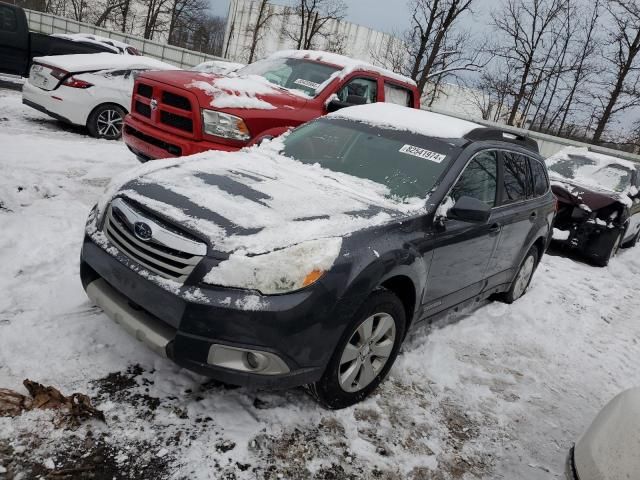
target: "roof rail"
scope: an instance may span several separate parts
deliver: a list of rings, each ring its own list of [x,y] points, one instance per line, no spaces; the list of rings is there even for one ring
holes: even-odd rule
[[[539,154],[539,148],[537,142],[533,139],[527,136],[518,134],[495,128],[483,127],[472,130],[464,136],[464,139],[478,141],[501,141],[515,144],[533,151]]]

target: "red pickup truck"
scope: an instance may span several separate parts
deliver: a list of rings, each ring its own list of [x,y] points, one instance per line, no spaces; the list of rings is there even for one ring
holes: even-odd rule
[[[230,76],[220,76],[192,71],[169,71],[144,73],[137,78],[132,97],[131,113],[125,119],[123,138],[129,148],[141,161],[190,155],[208,150],[234,151],[265,139],[277,136],[296,126],[335,110],[352,105],[377,102],[389,102],[419,109],[419,94],[413,81],[390,71],[340,55],[315,51],[283,51],[245,67]]]

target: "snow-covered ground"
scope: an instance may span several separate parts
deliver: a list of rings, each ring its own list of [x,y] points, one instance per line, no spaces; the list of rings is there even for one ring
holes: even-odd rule
[[[605,270],[559,256],[545,256],[527,295],[511,306],[492,302],[452,323],[411,335],[388,379],[373,397],[358,406],[336,412],[322,410],[300,389],[278,392],[256,391],[222,385],[182,370],[148,351],[88,303],[78,277],[78,258],[86,216],[111,176],[138,164],[122,143],[91,139],[80,130],[68,128],[20,104],[19,92],[0,91],[0,387],[22,390],[21,381],[26,378],[59,388],[66,394],[77,391],[91,395],[106,415],[107,424],[89,423],[74,431],[55,429],[48,412],[33,412],[17,418],[0,418],[0,477],[31,479],[51,471],[71,468],[69,479],[92,473],[92,478],[283,479],[561,479],[568,448],[597,412],[617,392],[640,383],[640,249],[623,251]]]

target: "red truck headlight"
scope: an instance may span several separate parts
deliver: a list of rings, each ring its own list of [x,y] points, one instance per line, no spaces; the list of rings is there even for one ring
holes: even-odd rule
[[[206,134],[233,140],[247,141],[251,138],[250,133],[245,123],[242,118],[232,115],[212,110],[202,109],[202,120],[203,130]]]

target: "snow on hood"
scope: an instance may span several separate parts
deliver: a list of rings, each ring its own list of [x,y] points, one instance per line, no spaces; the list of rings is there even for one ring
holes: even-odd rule
[[[328,115],[327,117],[353,120],[380,127],[405,131],[431,137],[442,138],[461,138],[477,128],[486,128],[482,125],[448,116],[423,110],[405,107],[389,103],[379,102],[370,104],[350,107],[339,110]]]
[[[178,68],[167,63],[151,58],[143,56],[123,55],[103,52],[105,53],[60,55],[38,57],[34,58],[34,61],[62,69],[69,72],[83,72],[105,70],[128,69],[178,70]]]
[[[390,192],[386,186],[371,181],[332,171],[316,165],[308,165],[279,154],[283,143],[279,140],[234,153],[212,151],[182,159],[151,162],[115,178],[98,205],[99,215],[103,213],[107,204],[115,195],[127,197],[188,230],[207,240],[215,251],[230,253],[238,251],[254,254],[263,253],[317,239],[345,236],[358,230],[386,223],[397,217],[412,214],[426,208],[425,199],[415,199],[402,203],[388,197]]]
[[[213,98],[210,103],[211,107],[220,108],[259,109],[266,110],[275,109],[276,107],[265,100],[257,97],[260,95],[278,95],[280,92],[261,76],[255,75],[242,77],[238,76],[228,77],[215,77],[208,81],[195,80],[186,85],[187,88],[197,88]]]
[[[567,147],[546,160],[552,185],[556,188],[561,188],[569,194],[594,209],[598,209],[611,203],[607,198],[631,207],[632,201],[629,195],[634,195],[638,193],[637,187],[631,185],[622,191],[616,191],[608,185],[603,184],[603,179],[596,178],[595,174],[608,166],[618,166],[633,171],[638,169],[638,165],[633,162],[607,155],[591,152],[587,148]],[[573,156],[590,161],[565,175],[554,169],[554,165],[558,167],[562,162],[569,161]],[[612,177],[611,181],[616,181]]]

